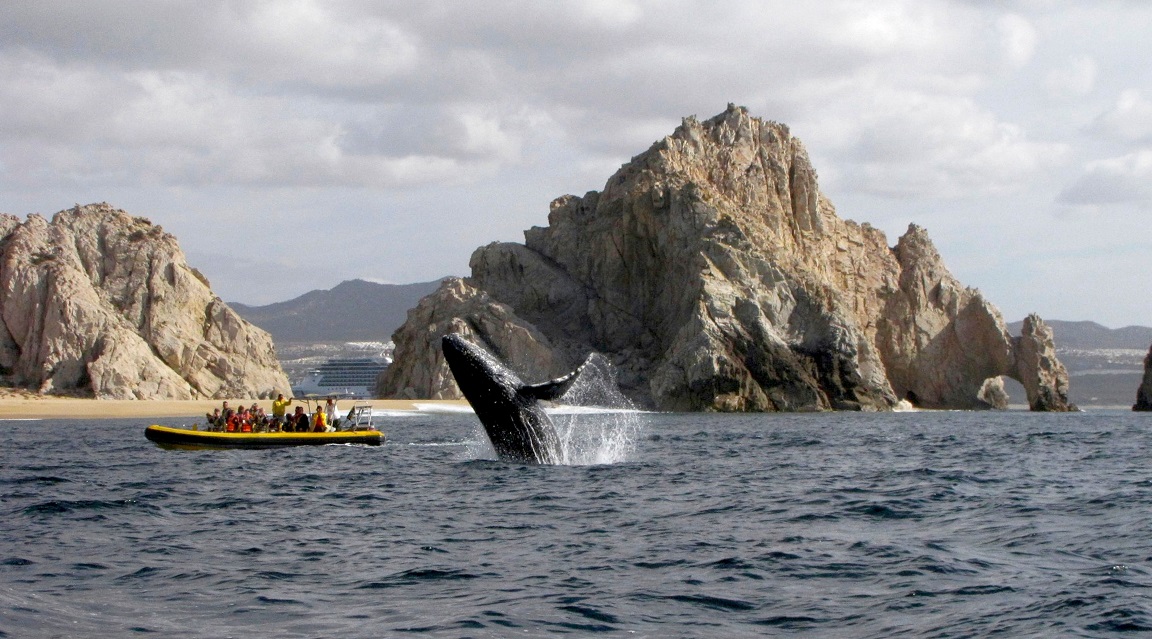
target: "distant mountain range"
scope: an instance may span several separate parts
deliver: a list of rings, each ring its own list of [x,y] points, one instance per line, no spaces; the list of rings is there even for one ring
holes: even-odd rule
[[[1138,326],[1131,326],[1115,329],[1110,329],[1093,321],[1078,321],[1044,320],[1053,330],[1058,349],[1090,349],[1094,350],[1105,349],[1135,349],[1147,351],[1152,342],[1152,327]],[[1023,321],[1008,323],[1009,334],[1019,335]]]
[[[402,285],[380,284],[358,279],[343,282],[329,290],[314,290],[291,300],[263,306],[249,306],[238,303],[228,304],[245,319],[270,333],[277,344],[301,342],[389,341],[394,331],[404,323],[408,309],[415,307],[419,300],[434,291],[442,280]]]

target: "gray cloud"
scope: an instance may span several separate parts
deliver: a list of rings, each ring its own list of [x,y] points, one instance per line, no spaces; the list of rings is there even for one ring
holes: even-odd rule
[[[1098,116],[1089,128],[1091,133],[1129,143],[1146,144],[1152,143],[1152,100],[1146,98],[1139,89],[1125,89],[1118,97],[1115,104],[1106,111]]]
[[[1085,167],[1084,172],[1076,181],[1061,193],[1059,198],[1062,203],[1076,205],[1138,204],[1146,206],[1152,205],[1152,149],[1146,149],[1119,157],[1091,162]]]

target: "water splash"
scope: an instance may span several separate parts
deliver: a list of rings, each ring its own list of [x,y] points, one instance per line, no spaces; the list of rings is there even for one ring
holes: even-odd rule
[[[900,400],[893,408],[893,412],[920,412],[910,401],[906,400]]]
[[[561,463],[565,465],[583,465],[610,464],[625,461],[634,452],[640,429],[640,412],[619,390],[616,373],[610,361],[596,353],[586,366],[576,383],[562,398],[563,404],[547,411],[556,427],[561,444]]]

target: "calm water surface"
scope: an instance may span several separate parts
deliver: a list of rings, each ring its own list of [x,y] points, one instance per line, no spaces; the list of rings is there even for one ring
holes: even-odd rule
[[[1107,637],[1152,629],[1152,416],[1117,411],[1045,416],[1020,412],[781,415],[641,415],[626,452],[605,457],[613,463],[540,467],[488,460],[474,415],[419,414],[388,419],[388,444],[247,451],[167,451],[143,439],[144,420],[0,422],[0,637],[523,637],[600,634],[633,637],[973,637]],[[605,416],[571,417],[579,430]]]

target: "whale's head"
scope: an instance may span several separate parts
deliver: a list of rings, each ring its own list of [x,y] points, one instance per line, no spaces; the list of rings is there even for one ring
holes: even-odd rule
[[[510,399],[523,384],[519,377],[486,350],[470,342],[458,334],[447,334],[442,337],[442,350],[446,361],[461,391],[470,402],[499,399]]]

